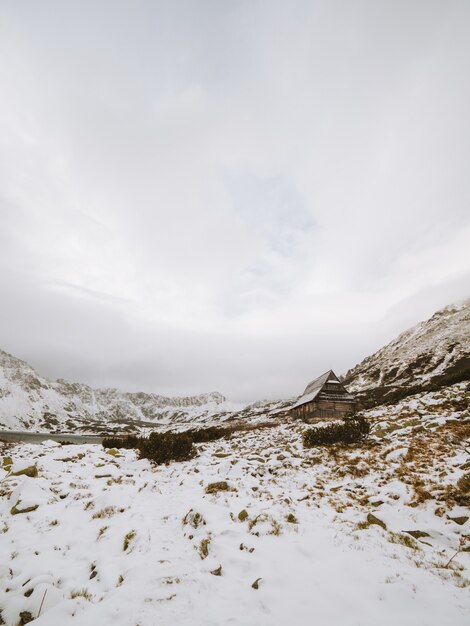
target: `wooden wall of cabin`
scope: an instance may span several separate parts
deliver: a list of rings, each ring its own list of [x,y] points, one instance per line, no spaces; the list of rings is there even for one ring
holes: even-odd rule
[[[332,401],[322,400],[301,405],[292,410],[293,416],[297,418],[302,419],[340,418],[355,410],[356,406],[356,402],[336,402]]]

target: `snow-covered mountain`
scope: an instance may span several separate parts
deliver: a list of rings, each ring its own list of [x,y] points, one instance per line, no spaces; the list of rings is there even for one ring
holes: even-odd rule
[[[457,382],[470,379],[470,298],[462,303],[446,307],[436,313],[429,319],[400,334],[397,338],[346,373],[343,380],[348,389],[367,405],[377,404],[383,401],[390,402],[424,389],[434,389]]]
[[[230,402],[222,394],[215,392],[183,397],[167,397],[152,393],[136,392],[123,392],[114,388],[95,389],[85,384],[68,382],[62,379],[54,381],[42,377],[26,362],[0,350],[0,429],[39,432],[81,433],[144,432],[150,429],[178,430],[223,422],[227,420],[246,419],[255,420],[276,414],[289,405],[289,401],[262,401],[251,404]]]
[[[47,431],[79,431],[96,432],[127,429],[136,429],[197,421],[201,422],[216,415],[222,416],[235,410],[240,410],[242,406],[227,402],[226,398],[217,392],[193,396],[172,398],[150,393],[125,393],[113,388],[94,389],[84,384],[68,382],[62,379],[51,381],[39,375],[28,363],[0,350],[0,429]]]

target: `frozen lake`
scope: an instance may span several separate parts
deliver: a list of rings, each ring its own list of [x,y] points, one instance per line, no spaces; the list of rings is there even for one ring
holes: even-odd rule
[[[68,434],[33,433],[29,432],[0,430],[0,440],[11,442],[22,442],[39,443],[46,440],[51,440],[60,442],[65,441],[78,444],[83,443],[100,443],[104,437],[92,435]]]

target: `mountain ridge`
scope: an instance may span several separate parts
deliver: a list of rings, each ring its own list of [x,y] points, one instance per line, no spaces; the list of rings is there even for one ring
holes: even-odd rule
[[[81,428],[87,421],[93,430],[100,429],[108,430],[112,424],[149,426],[178,417],[204,417],[227,410],[241,407],[227,402],[226,398],[218,392],[203,393],[190,396],[170,397],[153,393],[139,392],[124,392],[114,388],[95,388],[83,383],[70,382],[63,379],[51,380],[42,376],[25,361],[14,356],[0,349],[0,425],[9,429],[38,428],[49,430],[62,424],[70,429]]]
[[[390,342],[346,372],[342,379],[350,391],[355,394],[363,406],[373,406],[382,403],[390,403],[417,392],[437,388],[470,379],[470,298],[455,304],[449,305],[434,313],[429,319],[422,321],[401,333]]]

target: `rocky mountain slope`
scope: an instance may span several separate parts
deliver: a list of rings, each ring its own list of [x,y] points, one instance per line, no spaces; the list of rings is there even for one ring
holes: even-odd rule
[[[346,373],[343,380],[349,391],[355,394],[365,406],[373,406],[385,402],[390,403],[422,390],[430,390],[461,381],[470,379],[470,298],[461,304],[449,306],[435,313],[431,318],[400,334],[397,338],[374,354],[366,358],[358,365]]]
[[[140,430],[150,427],[182,424],[196,420],[203,423],[207,418],[222,417],[243,407],[227,402],[222,395],[216,392],[187,397],[172,398],[146,393],[126,393],[113,389],[94,389],[85,384],[71,383],[61,379],[52,381],[40,376],[28,363],[0,350],[0,429],[72,432],[76,431],[103,432],[125,430]]]

